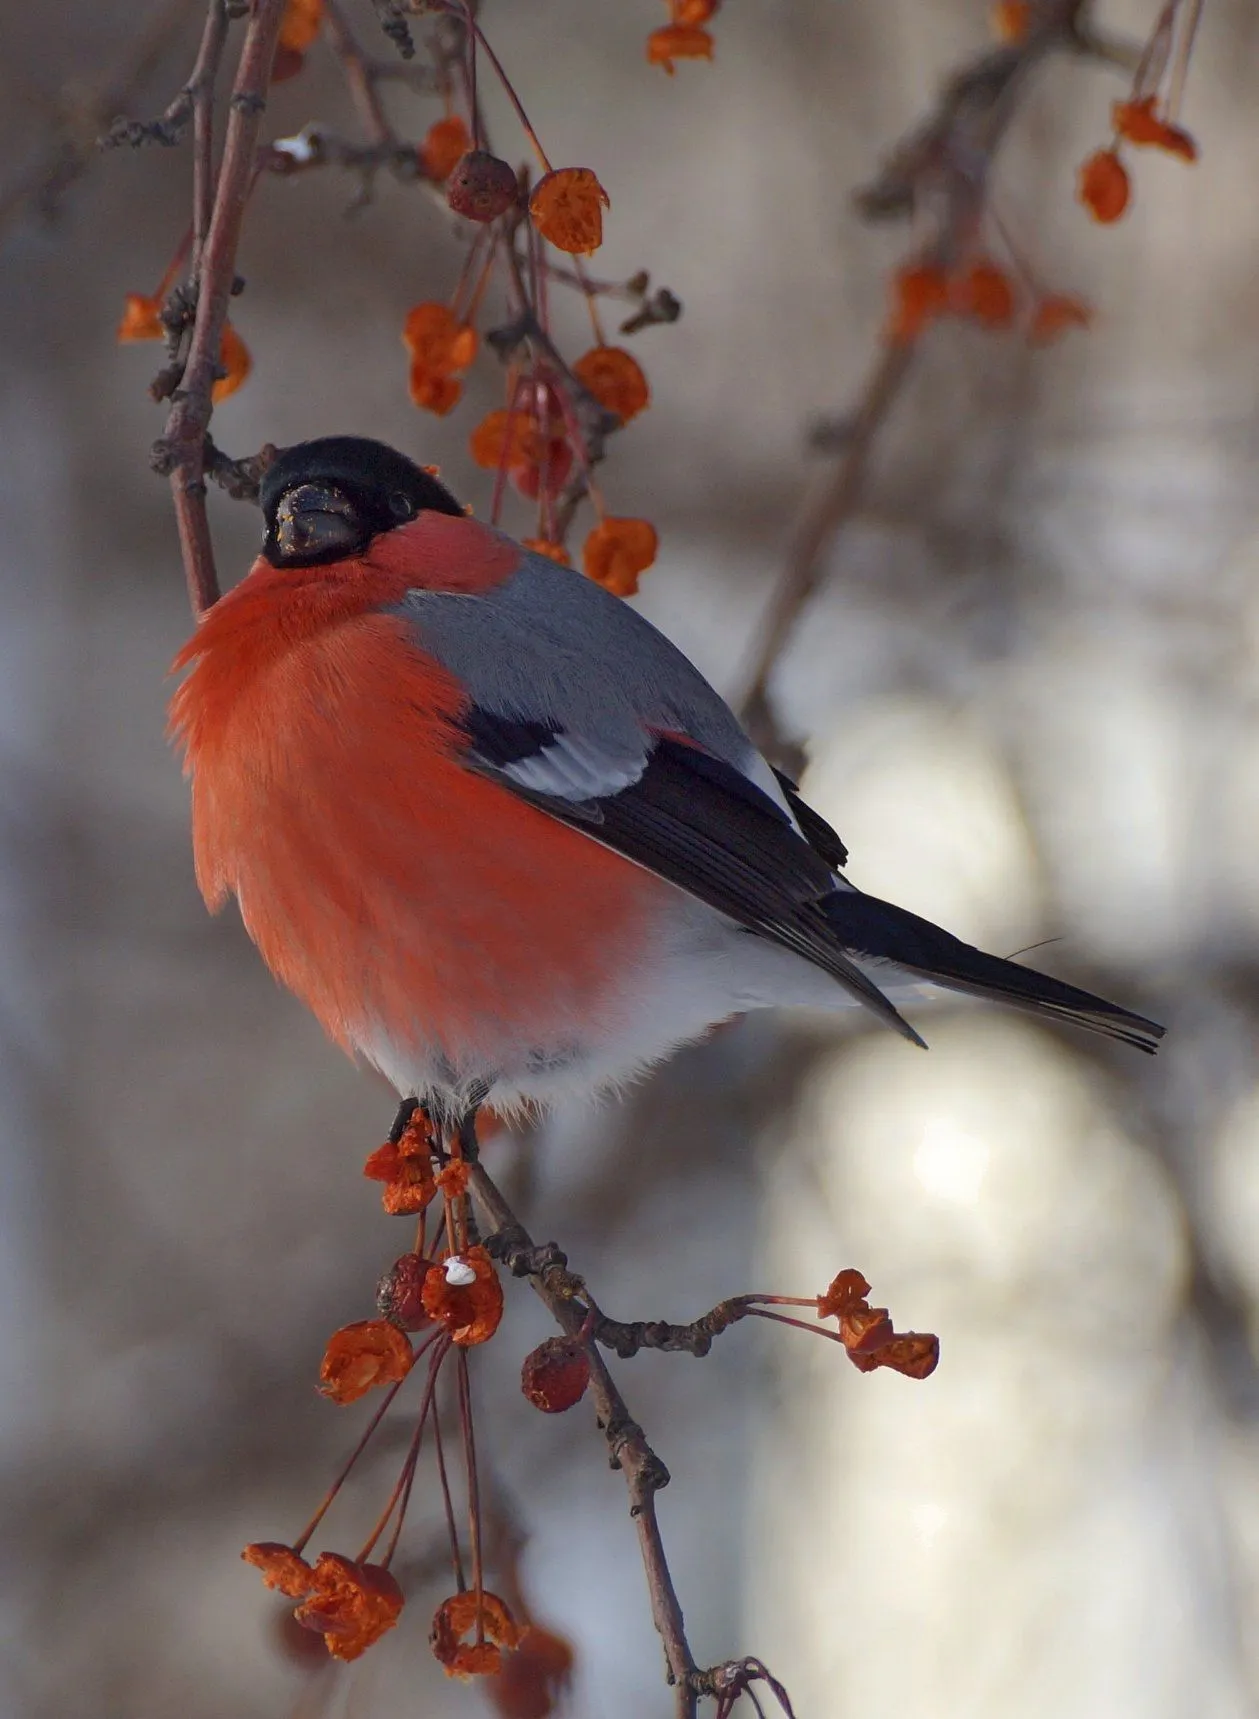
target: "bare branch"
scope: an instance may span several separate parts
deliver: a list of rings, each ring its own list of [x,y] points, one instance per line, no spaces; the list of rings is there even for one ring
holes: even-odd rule
[[[196,314],[183,378],[163,437],[154,449],[154,465],[169,472],[191,604],[199,617],[217,600],[219,589],[205,507],[205,438],[213,407],[211,393],[235,272],[235,262],[245,207],[254,177],[258,137],[285,0],[257,0],[245,37],[232,95],[223,152],[209,222],[192,286],[196,296]],[[196,107],[212,108],[218,61],[207,68],[192,98]],[[209,147],[209,119],[197,128],[198,147]],[[222,0],[210,0],[211,14],[222,9]],[[216,36],[220,57],[223,42]]]
[[[668,1471],[652,1449],[640,1425],[633,1419],[600,1354],[590,1347],[591,1385],[599,1425],[607,1441],[611,1464],[624,1474],[649,1590],[654,1621],[664,1646],[670,1682],[675,1686],[677,1719],[694,1719],[697,1709],[699,1672],[686,1636],[682,1609],[674,1587],[656,1515],[655,1494],[670,1481]],[[498,1188],[479,1161],[470,1165],[469,1189],[495,1233],[486,1244],[494,1252],[496,1236],[523,1261],[535,1246]],[[543,1269],[529,1274],[534,1288],[562,1329],[571,1336],[579,1334],[587,1313],[574,1294]]]

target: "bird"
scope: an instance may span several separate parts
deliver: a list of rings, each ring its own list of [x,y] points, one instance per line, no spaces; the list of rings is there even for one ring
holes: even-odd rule
[[[274,976],[308,1006],[333,1040],[437,1115],[461,1119],[486,1102],[505,1115],[613,1092],[721,1022],[764,1007],[861,1007],[924,1049],[897,1001],[940,990],[973,994],[1154,1051],[1162,1026],[1058,979],[985,952],[847,880],[842,839],[753,744],[726,703],[678,648],[620,597],[471,516],[431,470],[370,437],[328,436],[281,449],[260,482],[265,541],[248,574],[207,611],[175,660],[169,727],[190,781],[195,877],[211,912],[235,897],[245,928]]]

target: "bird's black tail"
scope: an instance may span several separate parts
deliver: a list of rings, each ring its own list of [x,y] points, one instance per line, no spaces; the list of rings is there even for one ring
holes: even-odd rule
[[[1062,1020],[1122,1041],[1153,1055],[1165,1029],[1156,1023],[1073,986],[970,946],[928,921],[894,905],[854,890],[836,892],[821,905],[831,926],[847,952],[891,963],[950,989],[998,1001],[1043,1016]]]

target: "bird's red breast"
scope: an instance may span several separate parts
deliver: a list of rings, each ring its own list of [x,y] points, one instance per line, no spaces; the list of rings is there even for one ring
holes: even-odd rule
[[[376,538],[361,558],[322,566],[280,570],[263,561],[211,610],[174,664],[191,670],[172,701],[171,721],[192,778],[194,850],[199,887],[212,910],[236,893],[246,926],[273,973],[307,1003],[331,1035],[349,1049],[385,1032],[397,1044],[432,1044],[460,1063],[493,1055],[497,1040],[544,1043],[590,1027],[614,976],[632,967],[667,885],[463,767],[457,719],[468,702],[456,679],[415,645],[402,618],[381,612],[413,588],[475,591],[511,575],[519,550],[473,521],[425,513],[408,526]]]

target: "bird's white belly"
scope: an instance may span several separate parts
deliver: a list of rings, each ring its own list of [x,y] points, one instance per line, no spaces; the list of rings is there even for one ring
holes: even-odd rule
[[[795,954],[742,929],[716,911],[678,892],[673,913],[657,929],[619,985],[610,986],[597,1018],[552,1036],[539,1029],[531,1041],[516,1031],[498,1034],[489,1022],[477,1054],[452,1067],[449,1058],[424,1045],[401,1045],[373,1025],[354,1034],[360,1051],[405,1095],[429,1096],[445,1108],[461,1109],[477,1087],[489,1086],[486,1101],[499,1111],[597,1096],[627,1084],[682,1045],[697,1040],[717,1024],[752,1009],[789,1005],[829,1009],[851,1006],[855,1000],[834,979]]]

